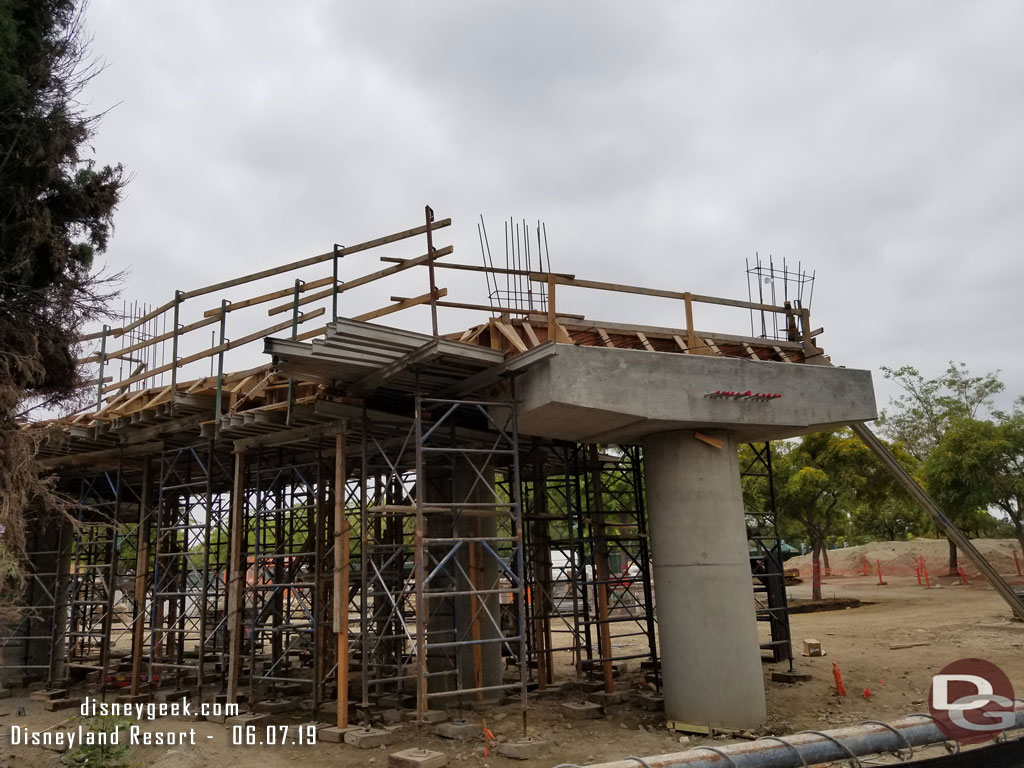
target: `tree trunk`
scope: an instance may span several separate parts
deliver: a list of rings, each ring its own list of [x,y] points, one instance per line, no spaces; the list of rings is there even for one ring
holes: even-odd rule
[[[822,600],[821,581],[821,566],[820,557],[822,548],[819,542],[815,541],[812,544],[812,600]]]
[[[824,569],[824,576],[832,576],[829,558],[827,545],[823,542],[821,546],[822,557]]]
[[[948,576],[958,576],[958,551],[955,542],[951,539],[948,540],[949,554],[949,567]]]

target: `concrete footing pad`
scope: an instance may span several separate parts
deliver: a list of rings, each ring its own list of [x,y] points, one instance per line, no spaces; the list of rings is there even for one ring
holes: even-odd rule
[[[527,737],[524,738],[498,744],[497,749],[498,753],[502,755],[513,759],[524,760],[534,759],[542,757],[548,752],[549,747],[549,743],[542,739]]]
[[[345,734],[354,730],[362,730],[362,726],[352,726],[341,728],[334,726],[329,727],[323,727],[318,729],[318,740],[331,743],[344,743]]]
[[[444,738],[459,740],[475,740],[479,739],[482,731],[481,723],[461,720],[453,720],[453,721],[442,723],[436,726],[433,730],[435,734]]]
[[[580,720],[601,718],[602,714],[602,710],[601,705],[591,702],[563,702],[559,704],[559,711],[565,716],[570,719]]]
[[[449,760],[448,756],[441,752],[416,748],[411,748],[388,755],[388,768],[441,768],[447,765]]]
[[[392,744],[398,739],[398,732],[385,729],[376,729],[358,728],[354,730],[350,730],[344,734],[344,739],[345,743],[359,748],[375,748]]]

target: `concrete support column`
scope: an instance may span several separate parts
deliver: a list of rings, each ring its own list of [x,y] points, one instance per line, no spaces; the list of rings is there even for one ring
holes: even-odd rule
[[[723,442],[719,449],[695,438],[693,431],[672,431],[649,436],[643,440],[646,487],[651,534],[666,719],[678,723],[726,728],[754,728],[763,724],[767,716],[735,438],[728,432],[703,433]]]

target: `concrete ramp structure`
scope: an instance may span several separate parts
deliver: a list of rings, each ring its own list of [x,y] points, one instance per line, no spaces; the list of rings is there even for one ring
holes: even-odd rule
[[[317,715],[336,711],[337,726],[374,721],[384,709],[410,708],[421,727],[434,709],[518,698],[527,729],[529,690],[564,688],[564,696],[623,697],[619,673],[640,674],[663,690],[668,725],[689,730],[756,728],[765,722],[762,654],[776,662],[791,658],[780,560],[753,562],[737,448],[876,418],[870,373],[831,366],[800,300],[769,303],[596,281],[542,269],[516,254],[502,267],[455,262],[433,241],[451,223],[427,210],[420,226],[199,288],[176,291],[170,301],[81,340],[95,349],[79,361],[95,368],[95,406],[53,421],[62,438],[43,442],[44,461],[78,503],[79,525],[34,540],[28,554],[37,569],[24,598],[35,610],[0,631],[0,671],[8,680],[66,682],[85,676],[137,699],[167,686],[239,699],[302,699]],[[675,300],[680,327],[640,326],[616,316],[615,299],[625,295]],[[608,316],[595,319],[559,310],[564,291],[601,291]],[[488,299],[449,296],[437,278],[450,272],[478,273]],[[387,279],[401,273],[424,277],[420,296],[390,295]],[[734,318],[726,327],[703,331],[694,321],[709,304]],[[359,292],[383,295],[374,310],[352,311]],[[757,621],[769,621],[771,642],[759,640]],[[401,326],[382,320],[400,312]]]

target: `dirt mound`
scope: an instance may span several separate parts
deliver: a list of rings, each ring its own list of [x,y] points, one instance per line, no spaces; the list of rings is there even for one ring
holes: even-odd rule
[[[845,576],[864,575],[866,559],[868,575],[875,575],[880,564],[882,576],[915,576],[915,561],[922,556],[930,575],[945,575],[948,570],[948,542],[944,539],[917,538],[909,541],[875,542],[863,545],[829,550],[828,554],[832,575]],[[1017,577],[1017,567],[1014,557],[1015,551],[1023,569],[1024,560],[1019,543],[1013,539],[974,539],[973,543],[987,560],[1003,575]],[[799,568],[802,578],[812,577],[812,555],[808,554],[787,560],[786,568]],[[981,575],[967,557],[960,553],[958,561],[969,577]]]

